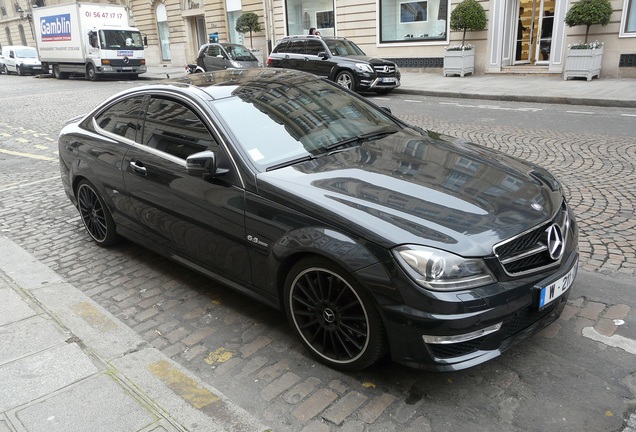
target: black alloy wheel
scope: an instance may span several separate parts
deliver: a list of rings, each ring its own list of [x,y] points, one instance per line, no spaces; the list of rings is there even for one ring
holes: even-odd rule
[[[76,194],[78,203],[78,207],[82,221],[86,230],[96,243],[101,246],[109,246],[114,244],[118,241],[119,237],[115,229],[115,224],[111,214],[100,195],[96,192],[92,184],[85,180],[79,183]]]
[[[293,328],[300,338],[304,346],[320,361],[333,368],[348,371],[361,370],[376,362],[384,355],[386,348],[386,334],[376,307],[367,294],[341,269],[326,259],[320,258],[300,260],[290,271],[285,286],[285,309]]]
[[[335,81],[337,84],[345,88],[350,90],[354,90],[355,86],[355,79],[352,73],[348,71],[342,71],[337,74]]]

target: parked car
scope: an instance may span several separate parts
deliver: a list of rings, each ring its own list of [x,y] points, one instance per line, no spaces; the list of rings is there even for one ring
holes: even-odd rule
[[[288,36],[280,40],[267,59],[267,67],[286,68],[300,70],[327,78],[350,90],[359,91],[373,91],[380,94],[387,94],[400,85],[401,74],[396,64],[387,60],[368,56],[353,42],[345,38],[339,37],[323,37],[311,35]]]
[[[2,64],[2,71],[7,74],[11,73],[15,73],[19,75],[34,74],[43,72],[42,66],[36,49],[28,46],[4,46],[2,49],[2,55],[3,59]]]
[[[541,167],[494,150],[408,125],[365,99],[325,79],[297,71],[267,68],[204,73],[126,90],[108,99],[88,114],[67,124],[59,135],[59,160],[64,191],[79,211],[85,229],[97,244],[108,247],[124,236],[211,277],[270,306],[284,310],[293,329],[309,352],[323,363],[345,371],[366,368],[388,353],[396,361],[433,370],[459,370],[490,360],[559,318],[578,268],[578,228],[558,180]]]
[[[239,44],[225,43],[209,43],[201,46],[198,53],[196,61],[197,66],[203,71],[209,71],[222,70],[230,68],[242,69],[260,67],[259,62],[249,49]]]

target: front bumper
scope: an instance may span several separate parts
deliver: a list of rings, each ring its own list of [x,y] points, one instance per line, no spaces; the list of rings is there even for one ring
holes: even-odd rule
[[[484,289],[467,292],[441,293],[429,311],[404,304],[399,305],[391,304],[380,307],[389,340],[392,357],[394,361],[425,370],[444,371],[457,371],[478,365],[496,357],[523,340],[535,334],[559,318],[564,309],[571,287],[540,310],[540,288],[545,287],[566,276],[578,263],[578,254],[574,248],[563,261],[561,267],[548,275],[498,283]],[[398,267],[395,271],[402,272]]]

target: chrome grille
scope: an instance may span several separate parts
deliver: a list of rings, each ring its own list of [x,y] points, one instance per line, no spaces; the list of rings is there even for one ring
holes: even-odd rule
[[[374,68],[375,72],[380,76],[386,76],[393,75],[396,73],[396,69],[395,65],[375,65]]]
[[[494,252],[500,262],[506,273],[511,276],[518,276],[546,269],[558,265],[560,262],[561,258],[553,259],[550,255],[547,242],[547,230],[554,224],[558,225],[563,234],[565,243],[570,229],[570,220],[567,205],[564,201],[555,216],[549,221],[518,236],[500,243],[494,247]]]

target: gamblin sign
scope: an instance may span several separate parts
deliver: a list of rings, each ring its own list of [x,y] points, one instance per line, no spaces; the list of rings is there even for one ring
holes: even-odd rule
[[[42,42],[53,41],[69,41],[72,39],[71,34],[71,21],[70,14],[62,14],[58,15],[41,17],[40,22],[41,36]]]

